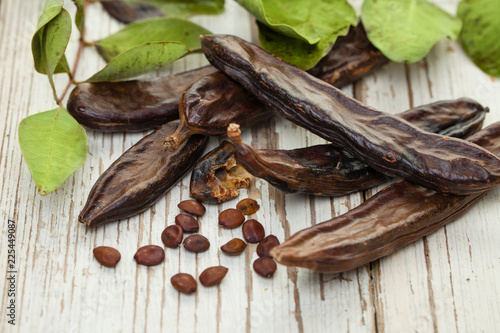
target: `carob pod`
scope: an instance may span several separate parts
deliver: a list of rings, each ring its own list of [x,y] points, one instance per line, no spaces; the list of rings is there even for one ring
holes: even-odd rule
[[[354,82],[378,68],[388,63],[389,59],[384,56],[368,39],[364,28],[361,23],[356,27],[351,27],[347,36],[340,36],[336,41],[331,51],[324,57],[312,68],[308,70],[308,73],[316,77],[337,87],[341,87]]]
[[[156,7],[152,4],[146,3],[129,3],[122,0],[102,0],[101,3],[103,7],[110,16],[123,23],[127,24],[138,20],[156,17],[160,17],[165,15]]]
[[[166,124],[142,139],[123,154],[100,176],[91,190],[86,203],[78,218],[80,222],[92,227],[108,222],[126,218],[141,213],[151,206],[175,184],[189,170],[203,153],[207,140],[206,136],[197,135],[193,136],[173,152],[167,152],[163,146],[163,138],[174,132],[179,123],[177,121]]]
[[[500,159],[481,147],[465,141],[423,131],[396,116],[373,109],[348,96],[340,90],[277,58],[255,45],[235,36],[223,35],[201,35],[202,48],[209,61],[217,68],[242,85],[268,106],[289,120],[338,146],[343,148],[364,163],[385,174],[392,176],[399,176],[412,182],[441,192],[458,194],[479,193],[500,184]]]
[[[199,134],[216,136],[225,134],[227,127],[230,123],[238,123],[243,127],[247,127],[268,119],[273,115],[272,112],[267,111],[264,105],[248,92],[240,85],[229,78],[221,72],[216,72],[193,82],[188,86],[182,94],[179,104],[179,115],[181,124],[175,133],[165,139],[165,147],[170,150],[174,149],[192,134]]]
[[[344,195],[375,186],[386,180],[386,176],[361,162],[350,154],[330,144],[291,150],[257,150],[243,143],[238,129],[232,125],[227,132],[233,142],[237,163],[254,176],[264,179],[274,186],[285,192],[291,193],[298,192],[317,195],[336,196]],[[443,101],[421,106],[398,114],[401,118],[426,131],[462,138],[478,131],[482,126],[487,110],[478,103],[469,99],[460,99],[449,101]]]
[[[234,155],[234,147],[229,141],[223,141],[219,146],[202,157],[195,165],[191,174],[190,187],[190,196],[197,200],[211,204],[216,204],[225,202],[239,195],[238,189],[249,187],[252,177],[241,165],[237,164]]]
[[[344,214],[300,231],[270,251],[272,257],[284,265],[305,267],[322,272],[343,272],[366,264],[391,253],[429,234],[468,211],[487,191],[460,196],[444,194],[404,181],[400,181],[387,187],[357,207]],[[468,140],[485,148],[495,154],[500,154],[500,121],[472,135]]]
[[[197,69],[148,81],[135,80],[120,82],[83,83],[76,86],[70,95],[67,105],[68,112],[81,124],[89,128],[107,132],[128,131],[143,131],[158,127],[168,122],[179,118],[178,105],[181,94],[187,84],[217,70],[211,66],[207,66]]]

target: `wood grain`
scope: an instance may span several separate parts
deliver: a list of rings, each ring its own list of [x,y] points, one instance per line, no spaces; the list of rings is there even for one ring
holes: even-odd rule
[[[25,117],[54,107],[48,80],[34,71],[30,47],[32,37],[44,0],[31,1],[0,0],[0,111],[1,153],[0,212],[4,226],[9,218],[17,222],[17,319],[15,327],[8,325],[4,310],[8,300],[6,279],[2,279],[0,332],[164,332],[320,332],[327,331],[350,332],[495,332],[500,322],[500,189],[493,190],[466,215],[429,236],[387,257],[355,270],[341,274],[318,274],[302,269],[279,267],[273,279],[265,279],[252,272],[252,262],[257,258],[254,245],[249,244],[244,256],[230,257],[220,253],[219,247],[233,237],[241,237],[241,229],[227,230],[217,227],[217,214],[224,209],[234,207],[237,201],[207,207],[207,212],[200,220],[200,233],[210,239],[212,245],[206,253],[194,254],[181,249],[167,249],[165,264],[148,268],[136,265],[132,258],[138,247],[149,244],[161,245],[160,235],[165,226],[173,224],[178,202],[189,198],[189,175],[151,209],[138,216],[89,231],[77,222],[77,217],[94,182],[108,166],[145,134],[106,134],[88,130],[89,155],[86,163],[55,192],[45,197],[39,196],[18,147],[16,126]],[[411,65],[391,64],[344,90],[367,104],[394,113],[428,102],[469,96],[491,107],[486,124],[500,120],[500,81],[483,74],[466,56],[457,42],[444,40],[437,44],[425,60]],[[266,230],[282,240],[301,229],[343,213],[356,206],[379,189],[337,198],[314,197],[298,194],[286,195],[257,179],[239,198],[251,197],[259,202],[261,209],[252,216],[262,222]],[[258,148],[278,148],[289,149],[323,143],[322,139],[282,119],[274,118],[265,125],[243,132],[243,140]],[[220,16],[199,16],[192,19],[215,33],[233,33],[248,40],[257,41],[254,19],[233,1],[227,0],[225,13]],[[180,295],[170,284],[170,277],[181,271],[197,277],[204,268],[215,265],[225,265],[230,270],[220,286],[208,288],[200,286],[196,295]],[[109,18],[99,4],[91,4],[87,13],[88,41],[96,40],[120,29],[122,25]],[[121,251],[122,260],[115,269],[103,267],[94,260],[91,249],[101,245],[113,246]],[[105,65],[92,48],[85,48],[77,75],[78,80],[86,79]],[[163,74],[175,73],[207,64],[202,54],[194,54],[173,64]],[[7,274],[7,227],[0,236],[0,268]],[[78,37],[75,32],[67,52],[69,63],[73,62]],[[459,0],[438,1],[444,9],[454,13]],[[59,74],[55,80],[59,92],[65,87],[66,78]],[[222,139],[211,138],[210,149]],[[73,4],[67,1],[66,6],[74,16]],[[359,11],[362,0],[352,2]]]

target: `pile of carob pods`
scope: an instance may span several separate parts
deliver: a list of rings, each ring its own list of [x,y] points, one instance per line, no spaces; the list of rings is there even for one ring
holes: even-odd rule
[[[73,91],[68,102],[68,110],[78,122],[90,128],[106,132],[155,130],[130,148],[101,175],[92,189],[78,220],[92,228],[105,223],[131,217],[149,208],[191,169],[190,194],[195,200],[182,201],[178,207],[188,214],[176,215],[175,224],[164,229],[161,238],[166,247],[175,248],[181,244],[184,233],[196,233],[200,228],[195,216],[202,216],[206,209],[201,203],[216,204],[238,197],[240,188],[249,187],[253,177],[259,177],[286,193],[299,192],[314,195],[339,196],[370,188],[395,177],[401,178],[349,212],[296,233],[280,245],[275,235],[265,236],[264,227],[257,221],[243,217],[258,210],[257,202],[251,199],[241,200],[235,209],[228,209],[219,214],[219,224],[227,229],[242,226],[243,237],[249,243],[259,243],[254,269],[260,275],[270,278],[276,270],[276,261],[285,265],[305,267],[320,272],[341,272],[355,268],[387,255],[435,230],[464,213],[489,190],[500,184],[500,122],[481,129],[488,108],[468,98],[431,103],[394,115],[375,110],[346,95],[337,88],[353,82],[389,62],[367,39],[362,26],[352,28],[347,36],[339,38],[329,54],[307,73],[284,62],[251,43],[230,35],[201,35],[202,50],[212,66],[150,81],[136,81],[80,84]],[[292,150],[255,149],[242,141],[241,129],[266,121],[276,113],[332,143]],[[138,264],[150,266],[164,262],[163,247],[149,245],[139,249],[134,257]],[[208,287],[220,283],[228,271],[224,266],[206,268],[199,276],[200,283]],[[197,290],[197,282],[190,274],[178,273],[171,278],[172,285],[181,292],[192,293]],[[114,267],[121,258],[118,251],[107,246],[94,249],[95,258],[103,265]],[[193,234],[184,239],[183,245],[186,250],[198,253],[208,250],[210,243],[203,235]],[[238,255],[244,251],[246,242],[235,237],[220,248],[226,255]],[[230,139],[202,157],[208,136],[225,135]]]

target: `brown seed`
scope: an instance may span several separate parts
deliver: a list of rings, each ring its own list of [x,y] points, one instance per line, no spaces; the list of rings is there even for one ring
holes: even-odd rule
[[[200,274],[199,279],[201,284],[206,287],[213,286],[220,283],[227,273],[228,269],[228,268],[221,266],[213,266],[215,267],[210,267],[206,269]]]
[[[259,257],[271,257],[270,252],[271,249],[280,244],[280,243],[276,236],[272,235],[267,235],[259,244],[256,250]]]
[[[189,213],[197,216],[201,216],[205,213],[206,209],[202,204],[194,200],[186,200],[184,201],[183,201],[178,204],[178,208]]]
[[[183,231],[181,227],[177,225],[172,225],[170,226],[169,226],[163,231],[161,235],[161,239],[164,245],[169,248],[175,248],[179,246],[183,239]]]
[[[220,213],[218,218],[219,220],[219,224],[224,227],[227,228],[235,228],[241,225],[245,220],[245,218],[243,214],[240,210],[231,208],[225,210]]]
[[[163,248],[159,246],[153,245],[147,245],[139,248],[134,256],[134,258],[138,264],[148,266],[152,266],[160,264],[164,260],[165,254]]]
[[[197,220],[191,216],[184,214],[180,214],[175,217],[175,221],[176,225],[180,226],[184,232],[189,233],[193,233],[198,231],[199,229],[199,224]]]
[[[236,208],[240,210],[245,215],[249,215],[253,214],[258,211],[260,207],[257,202],[256,200],[251,199],[247,198],[242,200],[237,203]]]
[[[93,251],[93,253],[97,261],[104,266],[111,267],[115,267],[120,260],[121,259],[121,255],[119,251],[114,248],[106,246],[99,246],[101,247],[96,247]]]
[[[189,274],[185,273],[179,273],[171,277],[171,283],[175,289],[186,294],[191,294],[197,291],[197,283],[195,279]]]
[[[201,235],[191,235],[186,238],[183,243],[185,248],[189,251],[197,253],[207,251],[210,246],[210,244],[209,240],[205,237]]]
[[[261,257],[257,259],[253,262],[253,267],[256,273],[262,276],[267,278],[272,277],[275,272],[277,268],[277,264],[276,263],[272,258],[266,257]]]
[[[247,245],[244,241],[238,238],[234,238],[222,246],[221,247],[222,252],[223,252],[228,255],[235,256],[241,254],[245,249]]]
[[[258,243],[263,240],[265,236],[265,232],[264,228],[261,223],[254,219],[251,219],[246,221],[243,225],[242,229],[243,235],[246,241],[250,243]]]

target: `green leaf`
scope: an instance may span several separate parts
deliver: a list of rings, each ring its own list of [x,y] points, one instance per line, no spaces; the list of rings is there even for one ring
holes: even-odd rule
[[[137,46],[122,53],[110,60],[106,67],[87,80],[87,82],[120,81],[125,80],[155,70],[159,69],[190,52],[184,44],[176,42],[156,42],[154,43],[148,43]]]
[[[39,72],[47,75],[54,94],[55,99],[57,100],[55,88],[53,81],[53,74],[60,72],[69,72],[69,68],[64,53],[69,42],[71,34],[71,18],[68,12],[63,8],[59,14],[58,14],[40,29],[39,33],[35,34],[32,43],[32,50],[35,63],[35,69]]]
[[[72,0],[75,4],[77,8],[77,11],[75,17],[75,23],[81,35],[83,33],[85,17],[84,0]]]
[[[312,0],[308,1],[296,0],[281,1],[265,0],[235,0],[253,14],[259,22],[260,40],[263,48],[286,61],[304,69],[312,68],[331,48],[338,37],[347,34],[350,26],[357,24],[357,16],[355,10],[344,0]]]
[[[85,131],[69,114],[63,107],[40,113],[27,117],[20,122],[18,130],[20,147],[24,158],[41,195],[46,195],[59,187],[73,172],[84,164],[87,154],[87,140]]]
[[[463,48],[468,55],[478,67],[486,73],[493,76],[500,77],[500,0],[462,0],[458,7],[458,16],[463,20],[463,28],[460,36]]]
[[[394,61],[414,63],[426,56],[436,42],[445,37],[456,39],[461,29],[461,21],[433,4],[425,0],[365,0],[362,7],[361,19],[366,30],[368,38],[385,56]]]
[[[199,38],[200,34],[210,34],[210,32],[202,27],[190,21],[177,18],[155,18],[136,22],[127,26],[120,31],[103,39],[96,42],[96,47],[103,58],[108,61],[119,54],[134,47],[145,43],[158,42],[179,42],[185,44],[188,49],[192,51],[201,49],[201,44]]]
[[[256,22],[259,28],[259,40],[262,47],[269,52],[276,55],[284,61],[306,70],[311,68],[318,63],[320,59],[324,57],[326,53],[330,50],[333,45],[327,41],[321,41],[317,44],[311,45],[303,41],[285,36],[274,31],[260,22]],[[346,31],[341,33],[343,35],[347,34],[349,27],[345,27]]]
[[[69,26],[68,21],[69,13],[61,7],[63,3],[61,0],[47,0],[45,4],[44,10],[38,22],[37,29],[32,40],[32,51],[36,70],[40,73],[50,75],[49,79],[52,83],[52,74],[59,73],[68,73],[70,72],[68,63],[64,55],[64,51],[67,45],[67,42],[54,68],[53,68],[52,63],[53,59],[51,57],[47,58],[46,51],[46,43],[56,41],[57,45],[59,45],[61,40],[67,39],[68,43],[71,32],[71,20],[69,17]],[[47,70],[47,66],[52,67],[51,71]],[[51,36],[54,31],[56,32],[56,36]],[[47,29],[50,29],[50,33],[47,35]],[[53,49],[52,45],[49,49]],[[47,36],[50,36],[48,41]]]

